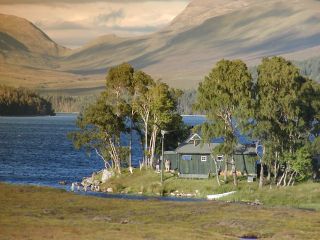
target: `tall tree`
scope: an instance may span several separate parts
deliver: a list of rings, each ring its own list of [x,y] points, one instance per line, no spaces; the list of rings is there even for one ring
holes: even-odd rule
[[[152,98],[151,111],[151,118],[150,118],[152,126],[151,127],[151,134],[149,144],[149,152],[148,154],[150,157],[148,164],[150,167],[153,164],[156,147],[156,141],[160,130],[162,129],[169,130],[166,129],[169,124],[173,119],[176,112],[176,106],[169,89],[168,85],[164,83],[157,81],[155,86],[150,89],[150,94]]]
[[[220,60],[205,79],[204,82],[200,83],[198,90],[198,97],[196,106],[197,110],[204,112],[207,116],[208,122],[201,127],[201,129],[206,141],[215,137],[223,137],[224,141],[217,150],[224,154],[225,163],[226,167],[231,158],[232,172],[234,181],[234,185],[237,185],[237,180],[235,164],[233,154],[238,141],[237,138],[237,128],[241,128],[247,123],[250,112],[252,101],[252,89],[253,83],[252,78],[245,63],[240,60]],[[225,176],[228,174],[225,171]]]
[[[315,126],[313,122],[317,117],[319,96],[317,96],[317,89],[312,81],[304,78],[300,75],[299,70],[290,62],[281,57],[264,58],[262,63],[258,68],[258,77],[256,87],[256,101],[254,117],[256,124],[254,134],[264,145],[264,153],[261,164],[260,182],[258,186],[262,187],[263,183],[263,172],[265,164],[273,165],[275,179],[276,181],[281,165],[283,170],[279,182],[286,182],[286,178],[292,169],[292,164],[297,162],[289,161],[294,156],[297,149],[301,147],[302,142],[307,140],[312,130]],[[304,158],[296,158],[296,161]]]
[[[150,125],[150,116],[152,107],[152,103],[153,97],[150,89],[155,86],[155,82],[152,77],[141,71],[137,71],[134,75],[134,80],[135,92],[132,104],[132,108],[135,113],[139,116],[143,123],[143,130],[144,136],[141,140],[144,144],[144,156],[143,165],[147,165],[148,159],[148,137]]]
[[[78,118],[77,123],[78,131],[70,133],[69,136],[77,149],[83,148],[89,151],[94,150],[97,154],[104,162],[106,168],[113,168],[114,172],[121,173],[121,159],[126,151],[126,149],[120,145],[120,133],[126,131],[124,119],[116,114],[115,113],[113,108],[114,107],[107,103],[109,100],[107,94],[103,93],[97,101],[97,102],[86,109]],[[108,163],[111,159],[112,164]]]

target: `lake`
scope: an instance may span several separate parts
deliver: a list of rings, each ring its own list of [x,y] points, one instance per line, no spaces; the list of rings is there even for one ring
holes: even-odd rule
[[[74,149],[72,142],[67,137],[68,132],[76,130],[75,122],[77,115],[73,114],[58,114],[57,116],[49,117],[0,117],[0,181],[21,184],[29,184],[42,185],[54,187],[62,187],[57,183],[62,180],[69,182],[81,181],[84,176],[90,176],[93,171],[98,171],[104,167],[103,163],[94,153],[89,156],[84,152]],[[137,166],[142,157],[141,145],[139,142],[139,137],[135,134],[133,144],[133,165]],[[205,120],[205,116],[184,116],[183,118],[186,124],[191,125],[199,124]],[[123,135],[122,143],[126,144],[127,140]]]

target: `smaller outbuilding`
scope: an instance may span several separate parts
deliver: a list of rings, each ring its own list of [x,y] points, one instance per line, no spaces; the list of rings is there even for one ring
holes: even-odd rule
[[[207,178],[211,174],[216,174],[216,165],[214,160],[216,160],[219,174],[225,167],[225,160],[223,154],[212,155],[213,149],[221,144],[221,140],[213,140],[209,143],[203,143],[200,134],[195,133],[182,143],[173,151],[168,151],[164,152],[164,160],[170,160],[170,169],[179,172],[181,177],[200,178]],[[256,144],[239,144],[236,149],[234,156],[237,171],[244,175],[257,175],[257,163],[259,158],[256,151]]]

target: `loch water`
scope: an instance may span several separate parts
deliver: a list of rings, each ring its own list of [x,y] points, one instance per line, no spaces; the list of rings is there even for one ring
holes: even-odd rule
[[[67,137],[68,132],[76,130],[76,114],[59,114],[56,116],[32,117],[0,117],[0,181],[21,184],[26,184],[41,185],[55,187],[62,187],[57,183],[60,181],[74,182],[79,181],[86,176],[90,176],[93,171],[98,171],[104,167],[102,161],[93,153],[89,155],[85,152],[74,149],[72,142]],[[142,151],[138,136],[134,134],[133,145],[133,154],[132,159],[133,165],[137,166],[142,157]],[[195,125],[204,121],[204,116],[184,116],[183,118],[186,124],[191,125]],[[123,145],[127,143],[127,138],[122,136]]]

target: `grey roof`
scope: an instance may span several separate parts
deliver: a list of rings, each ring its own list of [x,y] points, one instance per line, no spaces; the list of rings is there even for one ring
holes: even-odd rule
[[[176,152],[174,151],[164,151],[164,154],[170,155],[171,154],[176,154]]]
[[[193,135],[189,137],[186,141],[182,143],[177,147],[175,151],[176,153],[185,154],[211,154],[213,149],[219,145],[221,143],[217,142],[205,143],[200,143],[200,141],[196,141],[196,145],[194,140],[194,136],[202,138],[197,134],[193,134]],[[242,144],[238,144],[236,148],[235,154],[256,155],[256,148],[254,144],[245,144],[247,145]],[[165,152],[168,154],[173,154],[173,152]]]
[[[195,145],[192,143],[181,143],[176,150],[177,153],[194,154],[211,154],[213,149],[218,145],[218,143],[214,143],[206,144],[208,143],[203,144],[199,143],[196,145]]]

